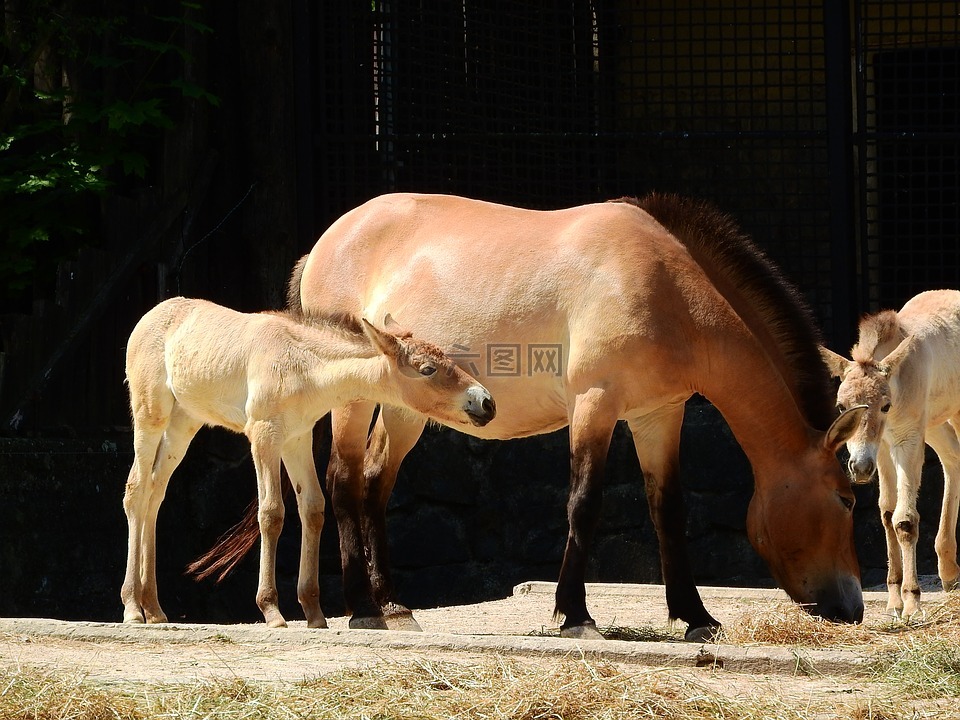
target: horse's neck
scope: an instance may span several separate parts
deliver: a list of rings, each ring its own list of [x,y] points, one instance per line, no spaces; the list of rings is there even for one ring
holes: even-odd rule
[[[774,366],[758,346],[748,344],[733,353],[729,347],[710,355],[709,372],[703,372],[704,379],[700,386],[700,393],[718,408],[755,469],[780,462],[782,457],[797,456],[808,448],[810,443],[809,428],[786,384]]]
[[[307,372],[318,395],[345,403],[361,397],[385,403],[395,399],[391,384],[385,381],[388,365],[386,357],[373,349],[365,337],[342,334],[329,328],[322,328],[313,330],[305,339],[304,347],[316,360],[310,363]]]

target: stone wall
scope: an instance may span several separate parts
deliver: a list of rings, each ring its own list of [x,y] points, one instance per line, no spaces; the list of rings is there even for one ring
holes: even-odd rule
[[[566,536],[565,502],[568,477],[567,432],[514,441],[480,441],[449,430],[430,429],[404,464],[388,517],[392,556],[400,599],[414,607],[475,602],[506,596],[518,581],[556,580]],[[0,615],[108,621],[121,619],[119,592],[125,564],[126,526],[122,508],[123,489],[132,455],[129,433],[79,439],[0,439]],[[240,518],[255,493],[255,479],[245,438],[210,428],[200,433],[174,477],[160,515],[158,572],[161,602],[172,619],[194,622],[241,622],[261,619],[255,601],[257,553],[253,552],[223,584],[197,583],[183,576],[183,568]],[[752,488],[748,463],[718,413],[709,403],[689,402],[681,445],[681,467],[689,510],[687,533],[699,585],[772,586],[768,571],[745,538],[745,515]],[[659,582],[658,553],[630,435],[621,424],[611,446],[602,517],[587,580],[613,582]],[[865,586],[884,582],[885,552],[876,506],[876,486],[858,488],[857,541]],[[302,618],[295,598],[300,528],[296,514],[290,506],[279,550],[278,573],[282,608],[290,620]],[[939,466],[930,454],[921,499],[920,572],[936,573],[933,545],[942,486]],[[326,614],[342,614],[337,537],[329,511],[322,539],[322,601]]]

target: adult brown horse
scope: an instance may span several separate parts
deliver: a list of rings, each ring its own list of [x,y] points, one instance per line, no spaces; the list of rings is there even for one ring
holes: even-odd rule
[[[498,416],[485,427],[459,428],[479,438],[509,439],[544,433],[569,425],[571,456],[568,538],[555,598],[565,637],[599,637],[585,602],[585,568],[600,509],[604,465],[615,424],[624,419],[631,430],[644,476],[650,512],[658,537],[669,616],[688,622],[688,639],[708,637],[720,624],[706,611],[695,585],[685,545],[685,515],[678,475],[679,443],[685,400],[699,392],[719,408],[752,464],[756,489],[746,517],[749,539],[787,593],[814,613],[833,620],[860,621],[863,607],[852,521],[853,493],[835,453],[859,422],[860,408],[836,417],[830,380],[818,350],[819,337],[799,296],[729,218],[702,202],[659,194],[552,211],[534,211],[452,196],[393,194],[375,198],[342,216],[321,237],[293,274],[291,300],[306,312],[346,312],[384,321],[388,312],[402,327],[437,338],[441,347],[482,354],[473,371],[498,400]],[[375,405],[361,402],[333,410],[328,483],[340,532],[345,594],[352,627],[386,627],[385,615],[394,627],[417,627],[408,610],[394,603],[385,542],[385,510],[401,461],[419,438],[426,419],[385,405],[367,442]],[[514,351],[515,367],[501,364]]]

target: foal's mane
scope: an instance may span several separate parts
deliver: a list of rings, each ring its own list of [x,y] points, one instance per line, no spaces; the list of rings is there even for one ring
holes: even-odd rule
[[[828,370],[819,353],[822,341],[810,309],[798,291],[729,216],[707,202],[671,194],[652,193],[642,198],[621,198],[611,201],[632,204],[649,213],[685,246],[711,279],[720,279],[736,293],[724,292],[725,297],[753,332],[766,335],[780,354],[789,376],[783,377],[802,414],[811,426],[820,430],[827,430],[836,415]]]
[[[860,364],[873,364],[876,351],[879,345],[889,340],[896,339],[898,343],[906,337],[906,333],[901,326],[897,312],[893,310],[885,310],[874,314],[863,317],[859,323],[858,341],[851,350],[851,356],[854,361]]]

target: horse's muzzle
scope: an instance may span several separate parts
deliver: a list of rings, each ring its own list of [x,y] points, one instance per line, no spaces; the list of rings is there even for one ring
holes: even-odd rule
[[[851,577],[839,583],[824,589],[817,593],[814,602],[802,606],[811,614],[834,622],[855,623],[862,623],[864,608],[862,590],[859,581]]]
[[[876,470],[876,463],[871,459],[855,460],[851,457],[847,464],[850,479],[852,483],[860,485],[869,483],[874,477]]]
[[[471,389],[468,402],[464,409],[473,424],[482,427],[489,423],[496,415],[496,404],[489,392],[482,388],[475,392]]]

